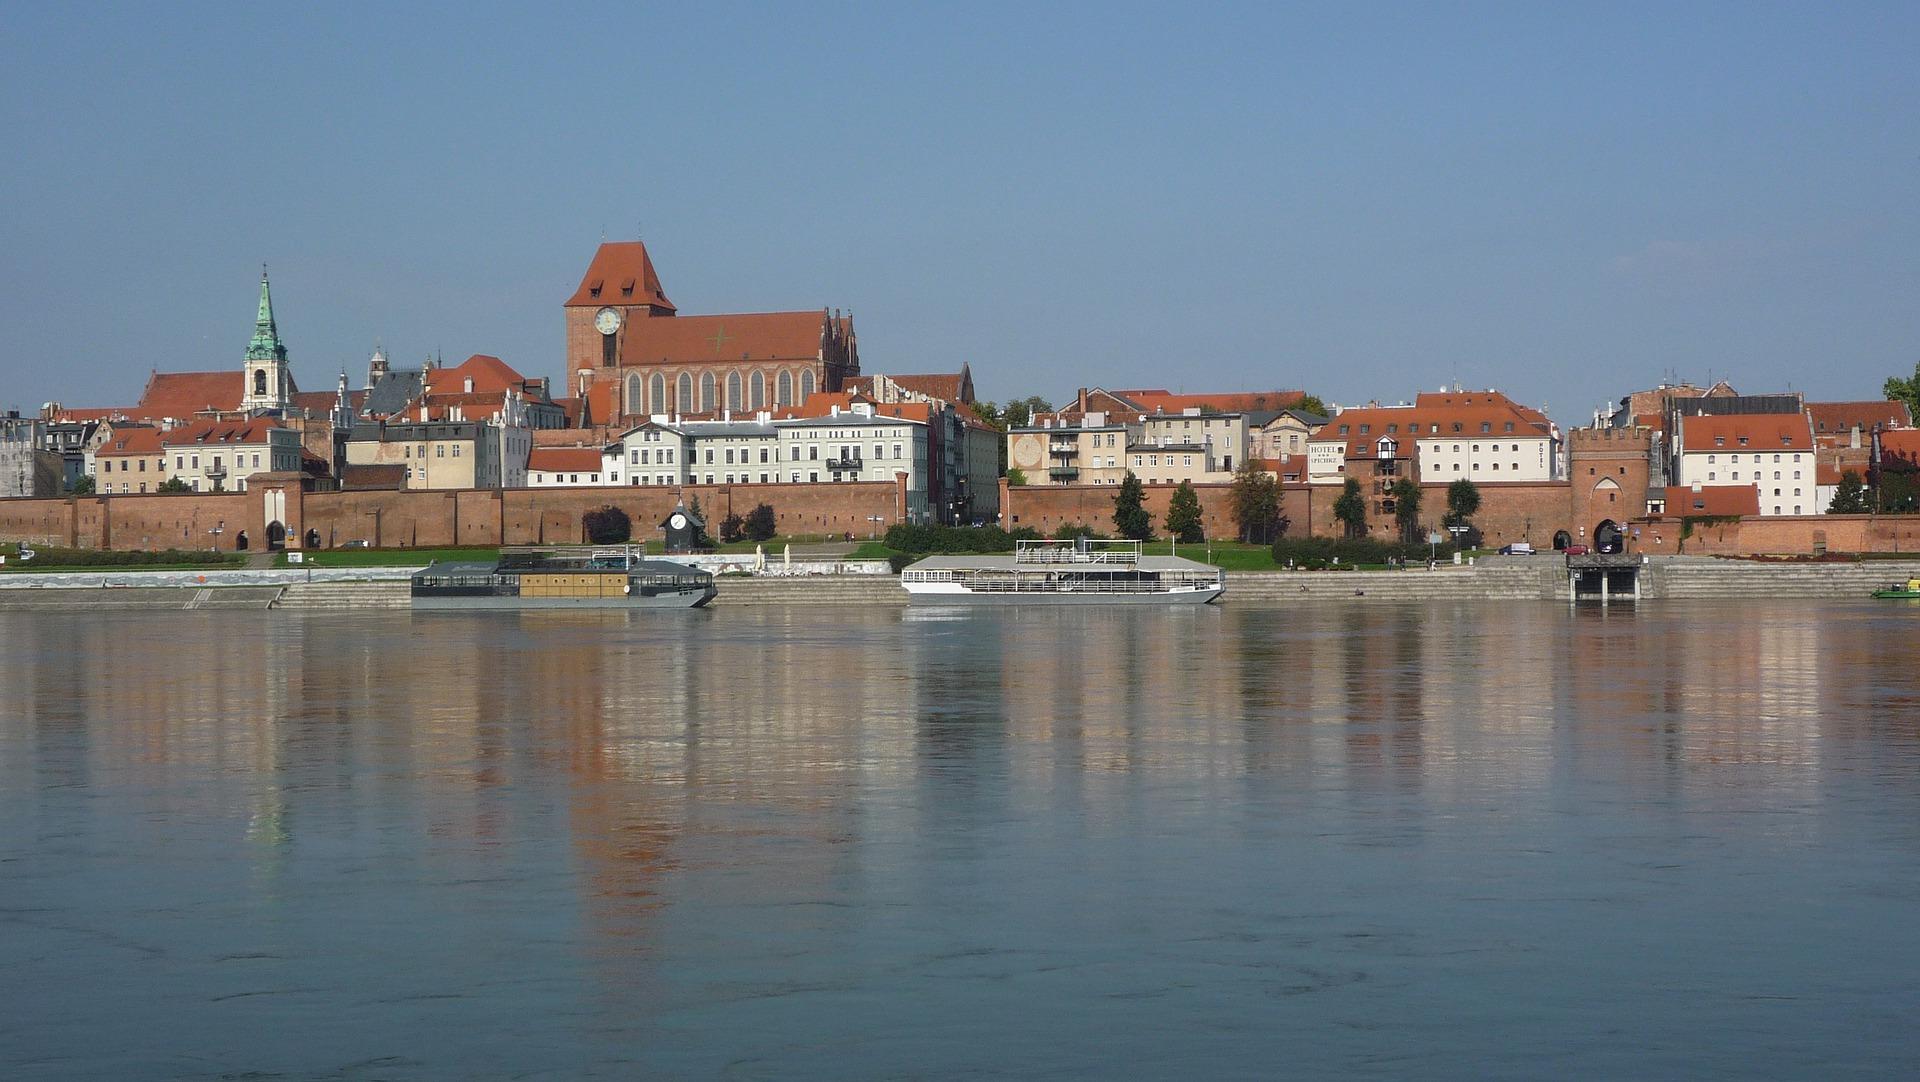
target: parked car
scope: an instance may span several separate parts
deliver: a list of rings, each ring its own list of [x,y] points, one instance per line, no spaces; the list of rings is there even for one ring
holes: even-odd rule
[[[1500,555],[1530,555],[1535,551],[1529,542],[1515,542],[1501,547],[1498,551]]]
[[[1590,550],[1586,544],[1568,544],[1563,551],[1566,556],[1583,556],[1589,554]]]
[[[343,542],[339,547],[345,549],[365,549],[370,547],[368,541],[364,539],[356,539]]]

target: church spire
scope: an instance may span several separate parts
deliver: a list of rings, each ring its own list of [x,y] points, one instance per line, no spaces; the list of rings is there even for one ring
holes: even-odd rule
[[[279,338],[272,308],[269,281],[264,263],[263,268],[255,332],[248,348],[247,358],[251,360],[270,360],[286,362],[286,350]]]

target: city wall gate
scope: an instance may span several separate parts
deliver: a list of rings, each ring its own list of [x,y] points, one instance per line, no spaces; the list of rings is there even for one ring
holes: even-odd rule
[[[1641,596],[1641,574],[1644,566],[1641,555],[1629,553],[1593,553],[1585,555],[1567,557],[1568,571],[1571,595],[1575,601],[1596,600],[1604,603],[1612,601],[1637,601]]]

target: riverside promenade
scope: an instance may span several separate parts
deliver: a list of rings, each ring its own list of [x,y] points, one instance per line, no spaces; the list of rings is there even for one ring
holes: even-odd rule
[[[409,567],[368,568],[24,574],[0,575],[0,609],[199,609],[203,608],[360,609],[407,608]],[[1557,556],[1488,558],[1475,565],[1383,571],[1230,572],[1223,604],[1482,602],[1572,601],[1567,562]],[[1640,565],[1640,602],[1674,599],[1864,599],[1888,582],[1920,576],[1920,560],[1880,560],[1842,563],[1771,562],[1692,557],[1651,557]],[[896,576],[883,574],[730,574],[719,578],[715,606],[904,606],[908,599]]]

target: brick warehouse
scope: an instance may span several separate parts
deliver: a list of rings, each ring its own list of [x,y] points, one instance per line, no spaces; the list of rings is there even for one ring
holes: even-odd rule
[[[824,485],[737,485],[496,490],[303,492],[298,476],[261,474],[251,479],[248,493],[150,494],[0,500],[0,538],[72,547],[129,550],[180,548],[262,551],[282,542],[289,548],[327,548],[355,540],[382,547],[564,543],[585,542],[581,515],[606,505],[620,508],[633,519],[636,538],[649,538],[679,500],[700,501],[714,533],[727,513],[745,514],[762,502],[773,506],[781,534],[851,534],[863,538],[907,517],[905,480]]]

